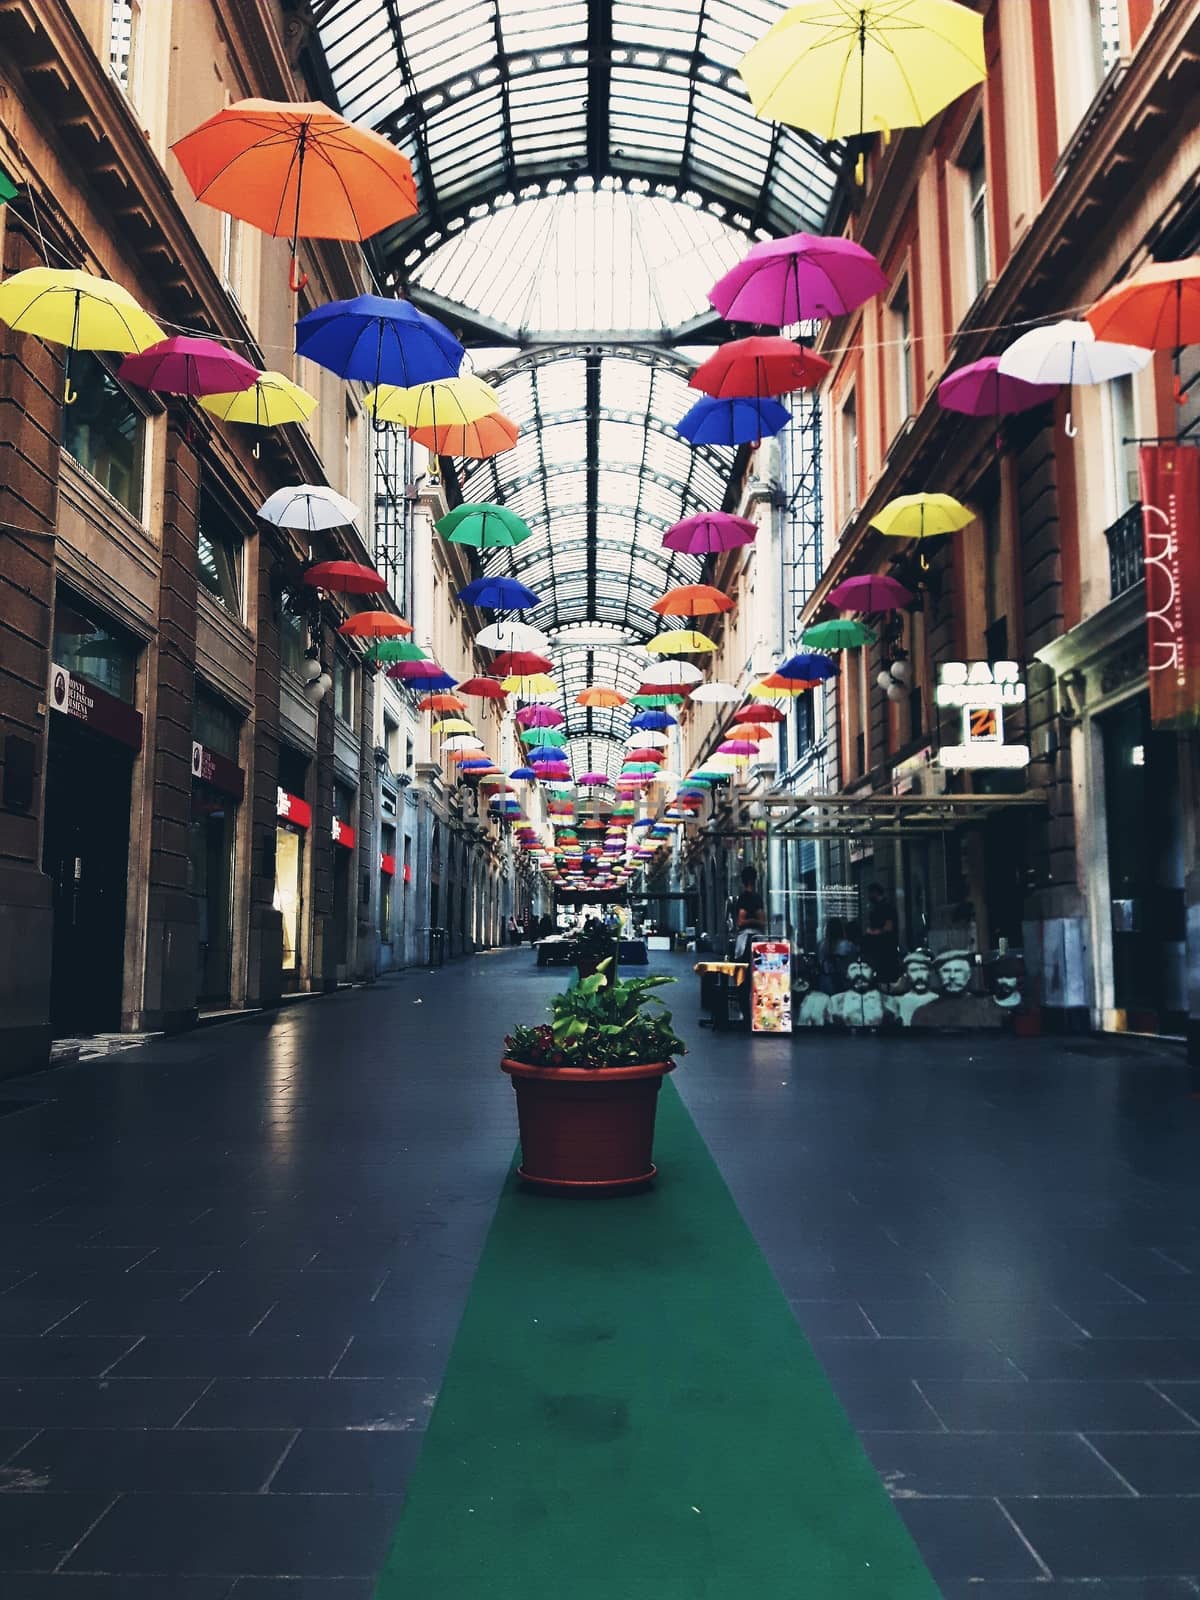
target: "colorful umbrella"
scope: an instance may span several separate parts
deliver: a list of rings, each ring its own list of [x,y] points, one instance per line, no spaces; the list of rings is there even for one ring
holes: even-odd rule
[[[443,425],[436,428],[416,428],[410,431],[412,439],[435,455],[463,457],[471,459],[489,459],[510,449],[515,445],[520,432],[519,426],[504,414],[497,412],[465,425]]]
[[[773,674],[749,687],[747,694],[755,699],[788,699],[803,694],[809,688],[815,686],[816,680],[792,680]]]
[[[643,646],[651,654],[665,656],[714,653],[717,648],[715,641],[699,631],[690,629],[669,629],[655,636]]]
[[[576,703],[589,708],[606,709],[616,708],[626,703],[626,697],[614,689],[602,686],[595,686],[584,689],[576,697]]]
[[[1153,350],[1174,350],[1177,376],[1180,348],[1200,343],[1200,256],[1194,255],[1184,260],[1147,263],[1129,278],[1104,294],[1085,315],[1098,340],[1113,340]]]
[[[163,339],[163,332],[122,286],[80,270],[36,267],[17,272],[0,283],[0,320],[16,331],[27,333],[67,347],[64,363],[64,402],[71,405],[77,397],[70,387],[71,355],[74,350],[98,350],[122,353],[141,351]]]
[[[501,681],[506,692],[517,694],[522,701],[544,701],[556,698],[560,691],[557,683],[544,672],[524,675],[519,674],[508,676]]]
[[[386,384],[368,392],[363,404],[379,421],[411,428],[431,428],[468,424],[499,411],[500,400],[494,389],[473,373],[426,382],[409,388]]]
[[[1000,357],[989,356],[964,366],[943,379],[938,388],[938,400],[942,408],[975,417],[1017,413],[1054,400],[1058,392],[1056,384],[1035,384],[1000,373]]]
[[[501,676],[524,676],[547,673],[552,669],[551,659],[534,651],[524,650],[507,650],[497,655],[492,663],[492,671]]]
[[[680,692],[643,693],[639,692],[629,697],[629,704],[639,709],[662,709],[683,703],[685,696]]]
[[[773,737],[773,729],[764,722],[737,722],[730,730],[733,736],[761,742]]]
[[[919,493],[894,498],[869,520],[870,524],[886,536],[920,539],[942,535],[961,530],[974,520],[975,514],[951,496],[938,493]]]
[[[527,781],[535,779],[537,775],[532,767],[528,766],[518,766],[509,775],[511,779],[521,781]]]
[[[846,238],[801,232],[781,239],[764,241],[752,246],[746,256],[717,282],[708,296],[710,302],[726,320],[750,322],[779,327],[845,315],[887,288],[887,280],[874,256],[862,246]]]
[[[529,650],[544,652],[550,648],[550,640],[542,630],[513,618],[509,618],[490,624],[475,635],[475,643],[484,649],[504,651]]]
[[[342,636],[372,639],[380,639],[388,637],[403,637],[412,634],[412,626],[404,619],[384,611],[363,611],[352,615],[338,627],[337,632]]]
[[[802,633],[802,642],[814,649],[826,650],[855,648],[875,643],[878,636],[862,623],[852,619],[835,619],[815,624]]]
[[[606,786],[609,781],[607,774],[598,772],[586,772],[577,779],[577,783],[582,786]]]
[[[518,735],[522,742],[528,745],[550,745],[561,747],[566,745],[566,736],[554,723],[544,725],[538,724],[522,727]]]
[[[555,707],[543,705],[522,707],[516,714],[515,720],[522,728],[535,728],[556,727],[562,725],[565,720],[563,712]]]
[[[690,691],[690,698],[696,702],[717,704],[737,702],[741,694],[735,685],[721,680],[715,680],[699,685]]]
[[[455,686],[456,680],[433,662],[427,660],[414,662],[404,661],[389,667],[386,671],[386,676],[390,679],[403,682],[411,686],[420,685],[430,690],[449,689]],[[433,671],[425,672],[425,668],[433,668]]]
[[[465,353],[461,344],[441,323],[419,311],[409,302],[366,294],[318,307],[296,322],[296,352],[340,376],[378,384],[385,382],[407,387],[456,375]]]
[[[717,398],[778,396],[798,389],[815,389],[830,371],[831,362],[779,335],[743,338],[723,345],[694,371],[689,379],[689,386]]]
[[[693,685],[701,682],[703,678],[702,671],[690,663],[674,658],[652,663],[646,670],[643,676],[643,684],[666,685]]]
[[[387,581],[372,568],[356,562],[340,560],[317,563],[306,569],[302,576],[303,584],[341,594],[377,594],[387,590]]]
[[[250,389],[259,375],[257,369],[240,355],[209,338],[174,335],[157,342],[142,352],[126,356],[117,370],[117,379],[150,391],[195,397]]]
[[[278,526],[313,532],[353,525],[359,516],[359,510],[352,502],[324,485],[301,484],[280,489],[271,494],[257,512],[259,517]]]
[[[532,535],[532,530],[526,522],[505,507],[486,503],[461,504],[439,520],[434,526],[449,541],[480,549],[516,546]]]
[[[466,710],[465,704],[457,695],[444,692],[438,692],[425,695],[418,703],[417,710],[422,711],[435,711],[439,712],[454,711],[462,712]]]
[[[747,739],[730,739],[722,742],[718,747],[717,753],[721,755],[750,756],[757,753],[757,744]]]
[[[1139,373],[1150,362],[1152,351],[1135,346],[1098,340],[1089,322],[1063,320],[1051,325],[1031,329],[1013,342],[1000,356],[998,370],[1002,376],[1016,377],[1033,384],[1092,385]],[[1064,430],[1073,438],[1077,433],[1068,410]]]
[[[660,615],[692,616],[713,615],[731,611],[734,607],[734,602],[720,591],[710,585],[697,584],[682,586],[672,589],[651,605],[650,609]]]
[[[627,762],[650,762],[657,766],[661,764],[666,758],[665,750],[655,745],[639,743],[637,747],[626,752],[624,759]],[[637,737],[648,736],[649,730],[639,730]]]
[[[458,688],[460,693],[480,698],[494,700],[506,700],[506,692],[497,680],[487,677],[473,677],[459,684]]]
[[[664,547],[685,553],[703,555],[753,543],[758,526],[751,520],[722,512],[695,514],[677,523],[664,534],[662,541]]]
[[[632,729],[648,729],[658,731],[678,725],[677,719],[665,711],[659,710],[648,710],[640,712],[633,717],[630,725]]]
[[[269,427],[306,421],[317,407],[317,399],[281,373],[273,371],[257,372],[250,388],[200,396],[201,406],[222,421]]]
[[[521,610],[531,608],[539,603],[539,596],[515,579],[501,576],[485,576],[470,582],[455,597],[461,602],[485,609]]]
[[[916,595],[897,580],[887,575],[862,575],[845,579],[828,593],[830,602],[844,609],[871,614],[904,608],[915,601]]]
[[[291,239],[290,287],[296,293],[307,284],[307,275],[297,273],[297,242],[300,237],[361,241],[418,212],[412,165],[393,144],[377,133],[354,126],[321,102],[294,103],[248,98],[226,106],[171,146],[197,198],[270,234]]]
[[[716,399],[706,398],[697,402],[675,426],[678,433],[693,445],[734,445],[746,443],[756,444],[781,431],[791,419],[791,413],[776,401],[769,399]]]
[[[431,732],[443,734],[468,734],[478,737],[477,731],[472,723],[461,717],[449,716],[438,720],[431,724]]]
[[[365,654],[365,660],[381,663],[394,663],[408,661],[422,661],[428,659],[424,651],[410,639],[384,638],[371,644]]]
[[[638,729],[629,733],[627,741],[640,747],[667,747],[670,743],[670,737],[666,732],[652,730]]]
[[[773,677],[791,682],[799,680],[807,684],[818,681],[824,681],[837,675],[838,671],[836,663],[827,655],[815,653],[800,653],[789,658],[777,668]]]

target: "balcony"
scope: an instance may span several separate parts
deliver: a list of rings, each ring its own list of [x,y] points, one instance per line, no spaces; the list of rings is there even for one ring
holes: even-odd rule
[[[1105,531],[1105,537],[1108,543],[1110,574],[1110,599],[1116,599],[1143,579],[1143,538],[1141,508],[1140,503],[1135,503]]]

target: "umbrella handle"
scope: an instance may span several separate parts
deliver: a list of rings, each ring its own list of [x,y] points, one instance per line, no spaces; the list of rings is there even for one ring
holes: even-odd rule
[[[64,382],[63,401],[64,405],[71,405],[77,402],[78,396],[77,390],[72,387],[71,379],[68,372]]]
[[[261,445],[257,442],[253,445],[252,453],[253,459],[257,460],[261,459]]]
[[[1073,420],[1072,413],[1068,410],[1065,417],[1064,429],[1066,436],[1073,439],[1078,436],[1078,429]]]
[[[307,286],[309,280],[307,272],[299,271],[299,263],[294,253],[290,262],[289,277],[289,287],[293,293],[298,294]]]

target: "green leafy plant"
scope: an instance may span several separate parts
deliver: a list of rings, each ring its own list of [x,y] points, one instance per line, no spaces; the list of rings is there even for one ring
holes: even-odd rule
[[[557,996],[551,1004],[552,1023],[515,1028],[505,1041],[508,1056],[533,1066],[595,1068],[629,1066],[667,1060],[674,1054],[685,1053],[686,1047],[673,1030],[670,1011],[651,991],[677,981],[669,977],[646,977],[624,980],[611,976],[612,961],[607,959],[595,974]]]

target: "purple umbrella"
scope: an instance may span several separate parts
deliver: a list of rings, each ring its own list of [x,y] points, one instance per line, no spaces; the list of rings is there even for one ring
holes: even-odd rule
[[[758,529],[753,521],[724,512],[695,514],[675,524],[663,537],[663,546],[680,552],[700,555],[722,551],[752,543]]]
[[[253,386],[259,377],[259,371],[240,355],[210,339],[190,336],[171,336],[123,360],[117,372],[118,379],[148,390],[192,397],[245,391]]]
[[[846,579],[831,590],[828,597],[831,603],[845,610],[873,613],[902,608],[912,603],[916,596],[896,579],[886,575],[863,575]]]
[[[999,356],[987,356],[957,370],[940,382],[937,397],[942,408],[976,417],[1017,413],[1055,399],[1059,385],[1034,383],[999,372]]]
[[[563,713],[556,708],[545,705],[535,705],[521,708],[516,714],[515,720],[523,728],[547,728],[560,726],[565,720]]]
[[[782,239],[760,242],[711,289],[708,299],[726,320],[782,327],[795,323],[836,317],[850,312],[887,287],[887,280],[874,256],[854,241],[841,237],[825,237],[803,232]]]

